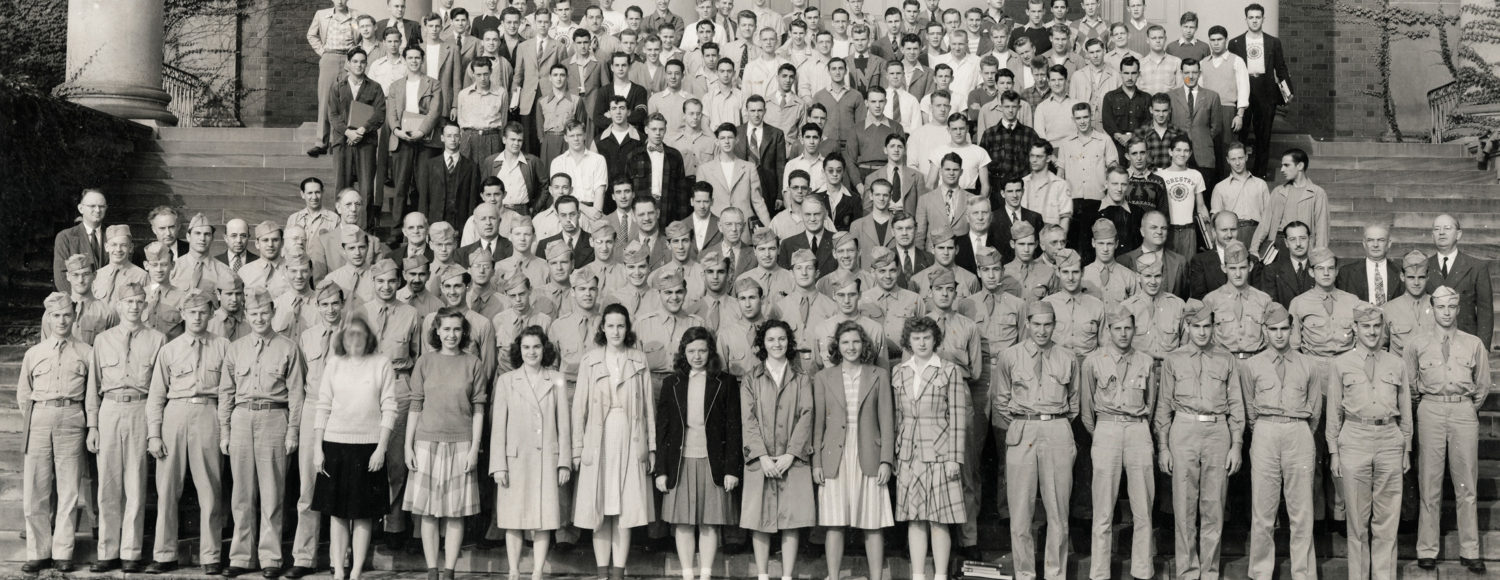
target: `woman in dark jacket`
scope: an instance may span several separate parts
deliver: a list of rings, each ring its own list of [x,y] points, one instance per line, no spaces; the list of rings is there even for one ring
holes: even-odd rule
[[[743,470],[743,461],[739,387],[736,377],[724,371],[713,334],[704,327],[693,327],[684,334],[674,361],[674,373],[664,379],[657,407],[657,455],[655,485],[665,495],[662,501],[662,519],[673,525],[678,554],[685,579],[692,580],[695,544],[700,554],[699,568],[702,579],[707,579],[713,566],[719,540],[718,527],[738,525],[738,505],[731,492],[738,486]]]

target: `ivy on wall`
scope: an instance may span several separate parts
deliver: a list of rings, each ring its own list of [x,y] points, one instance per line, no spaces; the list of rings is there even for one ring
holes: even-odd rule
[[[1403,139],[1391,89],[1392,60],[1391,47],[1392,40],[1401,38],[1414,41],[1424,40],[1432,37],[1435,31],[1438,36],[1443,61],[1455,78],[1459,76],[1452,61],[1448,41],[1448,29],[1459,22],[1459,16],[1411,8],[1391,6],[1390,0],[1379,0],[1379,6],[1364,5],[1347,0],[1328,0],[1325,6],[1333,11],[1340,22],[1359,24],[1375,28],[1379,35],[1378,47],[1375,55],[1380,81],[1373,89],[1362,91],[1363,94],[1380,100],[1388,136],[1399,142]]]

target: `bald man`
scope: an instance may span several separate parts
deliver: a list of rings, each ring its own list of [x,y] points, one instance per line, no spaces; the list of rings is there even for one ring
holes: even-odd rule
[[[249,247],[252,240],[250,226],[244,219],[235,218],[226,222],[224,230],[224,240],[227,250],[214,258],[229,266],[230,270],[238,273],[241,268],[255,260],[256,256],[251,252]]]
[[[56,235],[53,247],[54,251],[53,268],[55,286],[58,292],[67,293],[71,290],[66,275],[65,263],[68,257],[77,254],[89,256],[96,268],[108,263],[105,247],[106,242],[103,222],[108,206],[103,192],[97,189],[85,189],[77,206],[80,216],[79,223],[60,232]]]
[[[1439,286],[1448,286],[1459,293],[1460,299],[1456,325],[1458,329],[1474,335],[1481,340],[1487,349],[1492,345],[1493,325],[1493,296],[1488,263],[1460,250],[1458,245],[1463,233],[1461,225],[1454,216],[1444,214],[1434,220],[1433,237],[1436,253],[1428,259],[1427,290],[1434,293]]]
[[[1363,229],[1362,243],[1365,251],[1364,259],[1355,261],[1339,268],[1335,284],[1337,288],[1353,295],[1359,299],[1377,306],[1383,306],[1386,302],[1402,295],[1403,291],[1401,261],[1387,257],[1390,246],[1390,228],[1382,224],[1370,224]]]

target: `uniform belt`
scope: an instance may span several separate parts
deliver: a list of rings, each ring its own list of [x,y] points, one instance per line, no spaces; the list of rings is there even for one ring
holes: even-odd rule
[[[1472,397],[1461,395],[1421,395],[1421,401],[1432,401],[1448,403],[1469,403],[1473,401]]]
[[[1066,418],[1064,414],[1027,414],[1025,415],[1015,415],[1012,420],[1039,421],[1047,421]]]
[[[1257,420],[1275,423],[1303,423],[1308,421],[1308,419],[1299,417],[1294,417],[1282,415],[1260,415]]]
[[[217,397],[211,396],[198,396],[196,397],[191,397],[172,399],[171,402],[181,402],[190,404],[205,405],[216,405],[218,401]]]
[[[499,134],[501,130],[500,128],[487,128],[483,129],[475,128],[463,128],[462,131],[468,133],[476,133],[481,136]]]
[[[1225,415],[1221,414],[1205,414],[1183,413],[1179,412],[1175,416],[1187,421],[1214,423],[1221,421]]]
[[[1108,413],[1098,413],[1097,418],[1101,421],[1135,423],[1147,421],[1147,417]]]
[[[253,411],[268,410],[284,410],[289,408],[288,403],[284,402],[246,402],[236,404],[236,409],[243,408]]]
[[[1393,417],[1378,419],[1367,419],[1352,415],[1345,415],[1343,419],[1347,422],[1373,426],[1381,426],[1396,423],[1397,419]]]
[[[596,203],[592,201],[587,201],[579,200],[579,204],[590,207],[595,207]]]
[[[1301,353],[1306,355],[1313,356],[1328,358],[1336,356],[1342,353],[1334,353],[1326,354],[1310,349],[1304,347],[1304,348],[1299,349]]]
[[[33,401],[34,406],[49,407],[68,407],[76,405],[80,403],[80,401],[71,399],[51,399],[47,400],[41,400]]]
[[[1237,351],[1232,353],[1236,358],[1240,360],[1244,360],[1249,358],[1259,353],[1264,349],[1259,350],[1251,351]]]
[[[128,403],[145,400],[148,395],[115,391],[111,391],[103,394],[103,398],[111,401],[123,403]]]

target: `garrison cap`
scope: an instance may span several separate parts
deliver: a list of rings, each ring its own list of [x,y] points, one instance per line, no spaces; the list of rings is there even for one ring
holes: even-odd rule
[[[1027,305],[1026,316],[1028,320],[1033,316],[1044,314],[1055,316],[1055,310],[1052,304],[1044,300],[1038,300],[1032,302]]]
[[[896,258],[895,252],[889,248],[884,246],[880,246],[873,249],[870,256],[870,268],[881,268],[886,266],[895,262]]]
[[[1434,301],[1451,299],[1458,300],[1460,296],[1459,292],[1446,284],[1435,289],[1432,294],[1432,297]]]
[[[403,259],[402,264],[404,271],[422,270],[427,268],[430,262],[426,256],[422,254],[413,256],[409,256]]]
[[[163,244],[158,241],[154,241],[147,245],[144,251],[144,261],[149,262],[159,262],[172,260],[173,257],[171,249],[168,245]]]
[[[618,232],[614,225],[608,220],[599,220],[593,229],[590,233],[591,236],[596,238],[613,237],[617,236]]]
[[[793,253],[790,258],[790,265],[795,266],[804,263],[816,263],[816,257],[809,249],[801,249],[794,252]]]
[[[1200,300],[1194,299],[1190,299],[1185,303],[1182,313],[1184,322],[1189,323],[1195,323],[1204,322],[1210,320],[1214,314],[1212,310]]]
[[[676,266],[670,266],[657,271],[653,276],[651,281],[653,288],[659,291],[668,291],[683,287],[686,285],[685,279],[681,268]]]
[[[1162,254],[1158,252],[1156,253],[1144,255],[1135,261],[1136,271],[1139,275],[1155,274],[1163,274],[1164,260],[1160,257]]]
[[[188,229],[189,232],[200,227],[206,227],[213,231],[214,228],[203,213],[198,213],[191,217]]]
[[[1092,236],[1094,240],[1115,239],[1117,236],[1117,230],[1114,224],[1111,220],[1104,218],[1100,218],[1093,223],[1092,228]]]
[[[1003,265],[1003,259],[998,250],[992,247],[983,247],[975,251],[975,258],[976,268],[989,267],[991,266],[998,267]]]
[[[701,253],[698,257],[698,261],[700,264],[707,265],[714,264],[723,266],[724,258],[718,249],[710,249]]]
[[[954,235],[950,228],[944,226],[940,226],[932,229],[928,233],[928,241],[929,245],[934,247],[939,244],[953,239]]]
[[[1420,250],[1412,250],[1403,257],[1402,266],[1404,273],[1418,275],[1426,275],[1428,268],[1427,263],[1427,258]]]
[[[1247,263],[1249,260],[1249,254],[1244,244],[1237,240],[1232,240],[1224,244],[1223,249],[1223,264],[1228,265]]]
[[[685,219],[669,223],[665,229],[665,235],[668,240],[690,237],[692,234],[692,228],[690,223]]]
[[[399,279],[401,272],[395,261],[388,258],[379,260],[373,267],[371,274],[372,279],[388,273],[396,274]]]
[[[500,281],[499,286],[499,290],[504,293],[508,293],[516,290],[529,288],[529,280],[521,271],[514,271],[503,277]]]
[[[1272,301],[1267,307],[1264,314],[1264,325],[1269,326],[1279,324],[1285,322],[1289,322],[1291,317],[1286,307],[1277,302]]]
[[[243,281],[237,274],[232,274],[228,276],[220,278],[216,281],[216,289],[221,292],[227,292],[242,291],[246,288]]]
[[[573,251],[567,244],[560,241],[549,244],[545,250],[545,259],[549,262],[556,259],[563,258],[571,258]]]
[[[82,254],[73,254],[66,259],[65,264],[67,273],[83,273],[92,272],[94,268],[93,260],[90,256]]]
[[[1315,266],[1327,263],[1336,262],[1336,257],[1333,251],[1325,247],[1317,247],[1308,252],[1308,266]]]
[[[72,312],[74,304],[69,295],[59,292],[53,292],[46,297],[43,302],[45,312]]]
[[[282,232],[283,230],[282,226],[272,221],[267,220],[262,222],[255,227],[255,237],[258,238],[268,235],[274,232]]]
[[[203,307],[208,308],[211,302],[208,295],[198,288],[192,288],[186,294],[179,307],[180,311],[185,311],[196,308]]]
[[[640,241],[636,240],[627,245],[622,256],[622,263],[627,264],[646,263],[649,257]]]
[[[858,276],[846,271],[840,270],[836,270],[824,278],[828,281],[828,289],[832,292],[836,292],[849,285],[853,284],[857,284],[859,280]]]
[[[1035,228],[1028,222],[1023,220],[1013,224],[1010,229],[1010,235],[1012,240],[1018,240],[1033,236],[1036,234]]]
[[[753,289],[764,297],[765,289],[753,278],[746,277],[736,280],[733,286],[733,292],[736,295],[746,290]]]
[[[260,308],[272,306],[273,300],[269,292],[265,287],[259,286],[255,286],[246,290],[243,309],[246,311],[254,310]]]
[[[449,223],[445,221],[430,224],[428,234],[432,242],[452,241],[456,241],[456,232],[453,226]],[[484,206],[489,204],[480,204]]]
[[[133,236],[128,225],[119,224],[106,227],[105,233],[105,241],[112,241],[117,238],[124,238],[127,240],[132,240]]]
[[[1077,266],[1081,267],[1081,256],[1074,250],[1070,248],[1065,248],[1057,256],[1057,266],[1059,269],[1070,266]]]
[[[570,287],[587,286],[597,286],[599,278],[596,272],[591,269],[585,268],[581,268],[573,271],[570,275]]]
[[[342,288],[330,280],[324,279],[317,284],[314,293],[314,302],[320,302],[330,298],[337,297],[343,301],[344,295]]]
[[[847,232],[838,232],[834,235],[832,248],[839,249],[846,245],[851,245],[857,248],[857,239],[851,234]]]
[[[1354,308],[1354,322],[1383,322],[1384,311],[1379,307],[1366,303],[1361,303]]]
[[[751,236],[752,241],[755,246],[779,243],[779,239],[773,229],[768,227],[760,227],[755,230]]]
[[[115,292],[114,297],[118,300],[140,297],[144,297],[146,294],[143,287],[138,282],[129,282],[119,287]]]
[[[1133,321],[1133,313],[1121,303],[1115,303],[1106,308],[1105,314],[1106,326],[1113,326],[1119,323],[1127,321]]]
[[[929,279],[929,284],[931,288],[937,288],[952,285],[956,287],[957,284],[956,277],[952,270],[948,268],[940,268]]]
[[[472,266],[483,263],[492,265],[496,262],[491,252],[482,245],[473,250],[469,256],[469,264]]]
[[[340,244],[345,245],[356,244],[362,241],[364,232],[358,226],[351,224],[344,224],[339,227]]]

